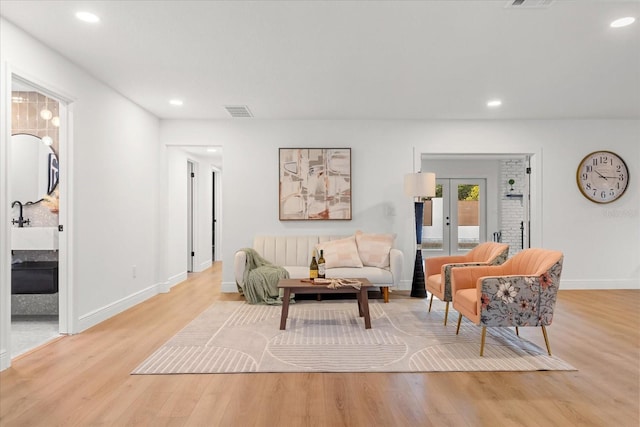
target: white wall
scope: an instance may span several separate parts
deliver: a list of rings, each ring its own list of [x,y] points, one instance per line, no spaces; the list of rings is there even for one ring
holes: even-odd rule
[[[10,292],[9,226],[7,193],[8,167],[6,152],[10,129],[8,123],[10,103],[10,71],[18,74],[72,100],[70,107],[73,119],[70,145],[61,149],[61,167],[67,177],[68,193],[60,196],[70,202],[60,216],[73,218],[72,222],[63,224],[69,240],[69,272],[72,283],[60,284],[70,289],[69,301],[72,315],[68,325],[70,332],[79,332],[157,293],[157,284],[165,279],[159,277],[158,223],[159,131],[158,119],[96,80],[83,71],[3,19],[0,26],[0,41],[2,122],[0,170],[0,198],[2,209],[0,217],[0,262],[1,274],[0,295],[2,302],[0,318],[0,370],[8,366],[9,327],[10,315],[7,308]],[[135,279],[131,271],[135,264],[137,272]]]
[[[163,146],[177,144],[223,146],[224,154],[220,248],[222,252],[224,289],[234,291],[232,262],[235,249],[250,245],[256,233],[298,234],[313,233],[345,234],[358,230],[397,233],[397,244],[406,255],[404,284],[407,288],[411,278],[414,230],[413,205],[402,193],[403,176],[414,169],[413,146],[417,153],[536,153],[534,196],[539,207],[532,244],[561,250],[565,252],[564,288],[591,288],[640,287],[640,222],[638,182],[640,159],[640,120],[574,121],[266,121],[247,119],[220,121],[162,121],[149,114],[3,19],[0,26],[0,130],[0,370],[8,366],[10,279],[10,229],[8,152],[11,71],[71,100],[71,143],[60,157],[69,194],[62,194],[61,217],[69,217],[65,233],[69,237],[70,278],[69,304],[72,308],[69,330],[77,333],[175,284],[185,270],[180,253],[186,226],[178,209],[184,187],[170,178],[181,169],[176,158]],[[352,147],[353,221],[282,222],[278,221],[278,147]],[[627,161],[632,181],[627,195],[611,205],[597,205],[587,201],[576,188],[575,177],[578,162],[589,152],[601,149],[614,150]],[[211,228],[204,221],[199,229],[203,249]],[[197,265],[207,264],[204,258]]]
[[[223,288],[233,292],[233,254],[239,248],[251,245],[253,236],[258,233],[296,234],[313,233],[348,233],[357,229],[397,233],[397,244],[406,254],[404,285],[408,289],[412,274],[413,232],[413,205],[402,193],[403,174],[413,171],[413,146],[417,153],[444,154],[464,154],[533,153],[532,197],[537,198],[537,218],[532,221],[532,245],[562,250],[566,255],[562,280],[564,288],[640,288],[640,240],[639,181],[633,181],[627,194],[612,205],[598,205],[587,201],[576,187],[576,171],[579,161],[589,152],[605,148],[614,151],[625,159],[632,177],[640,176],[640,120],[550,121],[270,121],[240,119],[223,121],[162,121],[162,140],[166,145],[184,139],[202,145],[209,143],[223,146],[224,156],[223,212],[222,237],[223,247]],[[278,220],[278,147],[352,147],[353,220],[325,222],[282,222]]]

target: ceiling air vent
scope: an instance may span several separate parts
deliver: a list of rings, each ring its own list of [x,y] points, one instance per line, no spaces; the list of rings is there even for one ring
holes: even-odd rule
[[[246,105],[228,105],[224,107],[231,116],[231,117],[238,118],[249,118],[254,116]]]
[[[556,1],[554,0],[510,0],[505,4],[505,8],[513,8],[517,9],[524,8],[530,9],[541,8],[546,8]]]

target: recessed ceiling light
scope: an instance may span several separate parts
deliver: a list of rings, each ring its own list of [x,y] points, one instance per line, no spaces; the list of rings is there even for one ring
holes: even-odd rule
[[[616,28],[622,27],[630,25],[635,22],[636,19],[633,17],[623,17],[625,18],[621,18],[614,21],[610,24],[611,27]]]
[[[169,101],[170,104],[176,106],[181,106],[183,105],[183,101],[178,99],[173,99]]]
[[[487,106],[493,108],[498,107],[502,105],[502,101],[498,99],[494,99],[487,102]]]
[[[83,11],[81,11],[76,13],[76,18],[84,22],[91,23],[96,23],[100,21],[100,18],[96,15],[92,13]]]
[[[209,148],[205,151],[209,152],[213,152],[211,153],[217,152],[217,149],[215,148]]]

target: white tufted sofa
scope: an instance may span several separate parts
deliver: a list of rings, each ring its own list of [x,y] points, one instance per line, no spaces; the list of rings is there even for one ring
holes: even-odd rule
[[[291,278],[307,278],[309,274],[309,267],[316,245],[333,240],[342,239],[349,236],[332,236],[316,235],[294,236],[269,236],[261,235],[254,238],[253,247],[263,258],[276,265],[284,267],[289,273]],[[400,281],[403,265],[403,254],[399,249],[391,248],[389,252],[389,267],[385,268],[368,266],[358,267],[346,267],[326,268],[326,278],[366,278],[374,285],[381,289],[385,302],[389,301],[389,287],[397,287]],[[240,250],[235,254],[234,265],[235,281],[242,285],[247,257],[244,251]]]

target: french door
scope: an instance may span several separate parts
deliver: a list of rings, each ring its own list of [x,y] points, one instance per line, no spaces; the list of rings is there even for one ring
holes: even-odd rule
[[[486,179],[436,179],[437,188],[436,196],[425,203],[423,223],[423,231],[422,246],[425,257],[448,255],[461,255],[467,252],[480,243],[486,241]]]

